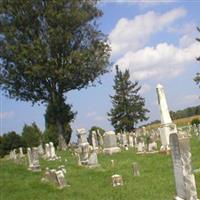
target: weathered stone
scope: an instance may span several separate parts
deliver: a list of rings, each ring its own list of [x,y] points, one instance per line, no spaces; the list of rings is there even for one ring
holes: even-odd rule
[[[113,131],[109,131],[105,133],[104,136],[104,153],[109,154],[120,152],[122,150],[118,147],[117,146],[116,136],[115,133]]]
[[[132,165],[133,175],[136,176],[140,176],[139,166],[137,162],[134,162]]]
[[[116,174],[112,176],[112,183],[113,187],[120,186],[124,185],[123,184],[123,180],[121,175],[118,175]]]
[[[176,193],[177,197],[174,199],[189,200],[198,200],[197,195],[195,180],[192,169],[191,162],[191,156],[189,144],[189,137],[184,137],[182,134],[181,136],[176,133],[174,133],[170,135],[170,142],[172,153],[172,157],[173,163],[174,173],[176,188]]]
[[[95,151],[93,152],[92,152],[88,160],[88,167],[91,168],[99,167],[100,165],[99,166],[97,155]]]

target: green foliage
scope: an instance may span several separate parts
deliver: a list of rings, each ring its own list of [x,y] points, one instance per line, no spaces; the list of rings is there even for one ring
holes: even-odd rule
[[[95,131],[97,134],[97,130],[99,130],[99,132],[103,137],[103,135],[105,132],[106,131],[102,128],[97,126],[92,126],[90,130],[89,129],[88,141],[91,145],[92,144],[91,140],[92,136],[92,131]],[[98,134],[97,136],[97,140],[99,138]]]
[[[56,147],[58,144],[58,131],[56,126],[48,126],[48,128],[46,128],[43,135],[44,141],[46,143],[53,142],[53,143]]]
[[[70,126],[70,122],[73,120],[76,113],[72,112],[71,109],[71,105],[66,104],[63,102],[59,105],[56,104],[58,103],[50,103],[48,104],[45,116],[46,129],[47,129],[46,133],[47,135],[50,134],[49,137],[45,136],[51,140],[52,138],[56,145],[57,144],[57,140],[55,138],[56,134],[58,136],[59,133],[62,134],[67,143],[69,143],[71,136],[72,131]]]
[[[93,0],[64,0],[36,1],[24,0],[12,1],[2,0],[0,4],[0,33],[1,37],[0,42],[1,61],[0,74],[0,88],[11,98],[24,101],[30,101],[34,103],[52,103],[57,106],[60,114],[66,99],[65,94],[71,90],[80,89],[94,84],[97,78],[107,72],[109,63],[110,48],[107,44],[107,38],[99,29],[96,20],[102,16],[102,12],[96,7],[97,2]],[[60,135],[64,125],[61,116],[57,124]]]
[[[200,74],[199,71],[196,75],[195,79],[194,77],[194,81],[195,81],[198,86],[199,84],[199,89],[200,87]],[[196,57],[197,61],[200,61],[200,55],[197,59]],[[195,39],[199,42],[200,42],[200,38]],[[200,28],[197,27],[197,29],[200,33]]]
[[[40,130],[37,126],[35,122],[30,125],[27,125],[25,124],[22,131],[22,137],[25,143],[26,147],[36,147],[40,145],[42,141],[42,134]]]
[[[141,88],[142,87],[138,85],[138,81],[136,81],[132,83],[130,80],[130,75],[128,69],[127,71],[126,69],[124,73],[120,71],[119,70],[117,65],[116,68],[115,83],[113,87],[115,91],[115,95],[111,97],[113,107],[108,115],[112,124],[114,127],[116,132],[125,131],[129,132],[134,130],[136,125],[139,121],[143,121],[148,119],[148,117],[146,117],[146,113],[149,112],[145,107],[145,100],[138,93]]]
[[[195,124],[196,125],[200,124],[200,120],[197,118],[196,118],[192,120],[191,123],[193,126]]]
[[[200,115],[200,106],[196,106],[194,107],[189,107],[185,109],[176,111],[174,112],[175,111],[170,111],[170,115],[173,120],[178,119],[179,119],[192,116],[196,115]]]
[[[10,133],[5,134],[1,137],[0,138],[0,156],[2,157],[6,155],[7,154],[9,154],[10,150],[12,150],[19,147],[23,147],[24,145],[24,143],[20,135],[16,134],[16,132],[12,131],[13,132],[8,132]]]

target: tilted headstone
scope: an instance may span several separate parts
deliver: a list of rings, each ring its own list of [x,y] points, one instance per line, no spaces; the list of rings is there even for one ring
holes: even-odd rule
[[[150,152],[158,150],[157,149],[157,144],[154,140],[154,142],[150,142],[148,145],[148,151]]]
[[[64,173],[63,170],[48,169],[47,167],[45,174],[45,177],[41,180],[47,181],[58,187],[60,189],[61,189],[67,186],[65,179]]]
[[[174,133],[170,135],[170,143],[172,154],[172,159],[173,163],[174,173],[176,188],[176,200],[198,200],[196,186],[191,164],[191,156],[189,142],[189,137],[186,136],[186,137],[178,135],[177,133]]]
[[[105,133],[104,136],[104,150],[103,150],[105,154],[110,154],[120,152],[121,150],[117,145],[116,137],[115,132],[111,131],[109,131]]]

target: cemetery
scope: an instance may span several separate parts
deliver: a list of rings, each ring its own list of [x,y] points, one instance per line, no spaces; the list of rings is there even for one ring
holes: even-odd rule
[[[21,0],[13,1],[1,0],[0,5],[0,190],[0,200],[200,200],[200,75],[199,71],[200,53],[200,34],[199,15],[200,5],[199,1],[131,0],[57,0],[49,1],[43,0],[37,1]]]
[[[97,140],[95,131],[92,132],[92,146],[87,142],[87,131],[83,128],[77,129],[77,145],[62,151],[56,151],[52,142],[45,144],[45,149],[40,145],[39,147],[27,148],[27,155],[23,153],[22,148],[12,150],[8,156],[1,160],[1,172],[0,177],[3,181],[1,185],[1,199],[65,199],[129,199],[152,199],[198,200],[198,195],[200,192],[200,161],[199,157],[200,147],[200,131],[199,127],[188,127],[186,132],[171,121],[163,87],[158,84],[157,92],[160,109],[161,125],[157,135],[156,130],[152,131],[148,131],[144,128],[131,133],[120,133],[116,134],[112,131],[105,132],[101,141]],[[11,193],[12,189],[16,193]]]

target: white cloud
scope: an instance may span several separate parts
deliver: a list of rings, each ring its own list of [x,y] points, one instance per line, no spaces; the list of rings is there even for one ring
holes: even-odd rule
[[[132,78],[139,80],[144,79],[148,79],[154,77],[159,79],[159,78],[175,76],[179,74],[184,71],[186,66],[187,66],[193,62],[195,62],[195,57],[199,56],[200,46],[198,42],[195,42],[189,46],[185,48],[179,48],[171,44],[163,43],[158,44],[156,47],[147,47],[143,49],[139,50],[135,52],[128,52],[114,64],[119,64],[119,68],[122,70],[129,69]]]
[[[14,111],[10,111],[6,112],[0,112],[0,119],[8,119],[14,116]]]
[[[109,36],[109,40],[111,45],[112,50],[112,54],[114,57],[117,56],[122,55],[128,51],[134,51],[139,49],[143,47],[152,35],[158,32],[163,30],[163,29],[171,24],[176,20],[186,15],[186,10],[182,8],[177,8],[162,14],[155,13],[154,11],[150,11],[142,15],[137,15],[134,19],[130,20],[126,18],[121,18],[118,22],[115,27],[111,32]]]

